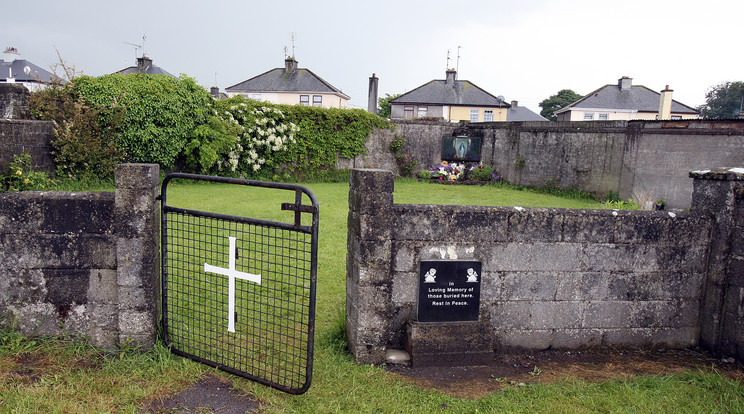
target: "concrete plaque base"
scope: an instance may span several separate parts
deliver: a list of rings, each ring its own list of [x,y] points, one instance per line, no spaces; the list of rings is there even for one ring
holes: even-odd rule
[[[428,322],[408,321],[406,325],[405,347],[411,358],[412,367],[437,366],[464,366],[487,365],[493,361],[493,337],[490,324],[481,321],[469,322]]]

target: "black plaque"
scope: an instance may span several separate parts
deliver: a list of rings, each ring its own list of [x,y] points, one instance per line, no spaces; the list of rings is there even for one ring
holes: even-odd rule
[[[427,322],[477,321],[479,317],[481,276],[481,261],[421,261],[420,268],[418,311],[418,321]]]

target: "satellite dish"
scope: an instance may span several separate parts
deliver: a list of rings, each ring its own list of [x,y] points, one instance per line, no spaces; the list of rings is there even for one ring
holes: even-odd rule
[[[24,73],[27,75],[29,75],[31,72],[31,68],[29,66],[25,66],[23,69]]]

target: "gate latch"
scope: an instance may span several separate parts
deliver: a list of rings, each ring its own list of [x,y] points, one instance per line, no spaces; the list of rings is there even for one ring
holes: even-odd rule
[[[300,203],[281,203],[281,210],[286,211],[295,211],[295,221],[294,225],[297,227],[301,227],[301,213],[306,213],[317,214],[317,206],[309,205],[304,205]]]

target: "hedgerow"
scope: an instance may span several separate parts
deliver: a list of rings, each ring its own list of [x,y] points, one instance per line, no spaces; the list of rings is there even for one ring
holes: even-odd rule
[[[58,172],[70,176],[86,175],[109,176],[117,162],[134,162],[157,163],[166,170],[183,168],[188,171],[254,178],[292,177],[296,179],[334,169],[339,156],[348,158],[363,154],[365,139],[374,128],[390,128],[391,124],[378,116],[359,109],[328,109],[300,106],[275,105],[236,97],[224,100],[215,100],[191,79],[186,77],[175,79],[167,75],[132,75],[80,76],[60,87],[35,94],[31,101],[32,112],[40,119],[53,119],[56,123],[54,147]]]

